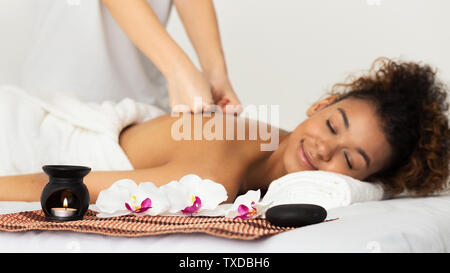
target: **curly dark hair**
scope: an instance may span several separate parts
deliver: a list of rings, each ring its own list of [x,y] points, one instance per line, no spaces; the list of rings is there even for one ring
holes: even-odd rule
[[[370,102],[375,106],[376,112],[380,118],[384,132],[392,150],[390,161],[386,168],[369,177],[368,181],[381,181],[385,186],[387,192],[394,195],[404,192],[412,196],[426,196],[448,188],[450,136],[448,117],[446,112],[450,106],[446,100],[448,91],[445,85],[436,78],[436,71],[427,65],[414,62],[396,61],[383,57],[375,60],[368,72],[361,76],[351,79],[349,83],[339,83],[332,86],[330,94],[337,97],[337,101],[349,98],[360,99]]]

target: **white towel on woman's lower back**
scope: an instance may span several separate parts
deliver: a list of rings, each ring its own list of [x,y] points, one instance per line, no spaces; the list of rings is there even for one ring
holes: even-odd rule
[[[15,86],[5,85],[0,87],[0,127],[3,131],[0,135],[0,176],[13,175],[38,172],[42,171],[42,165],[51,164],[84,165],[96,170],[131,170],[133,167],[118,143],[120,133],[123,128],[130,124],[143,122],[166,113],[158,107],[139,103],[127,98],[117,103],[107,101],[101,104],[84,102],[75,97],[64,92],[45,91],[33,90],[28,92]]]
[[[361,181],[348,176],[336,173],[323,171],[303,171],[286,175],[274,181],[270,184],[262,202],[273,202],[271,206],[294,203],[303,203],[320,205],[326,209],[347,206],[354,203],[359,202],[381,200],[384,194],[384,190],[380,183],[373,183]]]

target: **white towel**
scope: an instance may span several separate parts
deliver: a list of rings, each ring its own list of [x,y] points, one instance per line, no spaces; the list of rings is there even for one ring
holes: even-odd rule
[[[142,122],[166,113],[158,107],[139,103],[127,98],[117,103],[107,101],[101,104],[84,102],[75,97],[64,92],[45,91],[33,90],[29,92],[14,86],[0,86],[0,127],[3,131],[0,137],[0,175],[13,175],[38,172],[42,171],[42,165],[51,164],[84,165],[96,170],[132,170],[133,167],[118,143],[119,135],[122,129],[130,124]]]
[[[380,183],[373,183],[361,181],[348,176],[336,173],[323,171],[303,171],[286,175],[272,182],[263,198],[262,202],[273,202],[271,206],[294,203],[303,203],[319,205],[327,209],[347,206],[359,202],[379,200],[383,199],[384,190]]]

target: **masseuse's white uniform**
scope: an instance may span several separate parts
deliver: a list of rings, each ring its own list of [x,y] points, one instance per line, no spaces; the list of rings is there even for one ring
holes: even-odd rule
[[[1,0],[0,5],[0,39],[6,43],[0,46],[0,84],[13,84],[28,90],[39,89],[73,93],[83,100],[101,102],[106,100],[119,101],[126,97],[145,103],[158,106],[166,111],[170,111],[166,79],[149,59],[140,52],[117,24],[100,0]],[[172,4],[172,0],[147,0],[163,24],[167,24]]]

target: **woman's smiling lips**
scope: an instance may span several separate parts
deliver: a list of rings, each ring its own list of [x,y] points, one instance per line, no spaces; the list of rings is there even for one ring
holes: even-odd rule
[[[300,161],[302,162],[302,164],[312,170],[317,170],[317,169],[313,164],[310,157],[309,156],[304,150],[303,147],[303,141],[301,141],[298,152]]]

